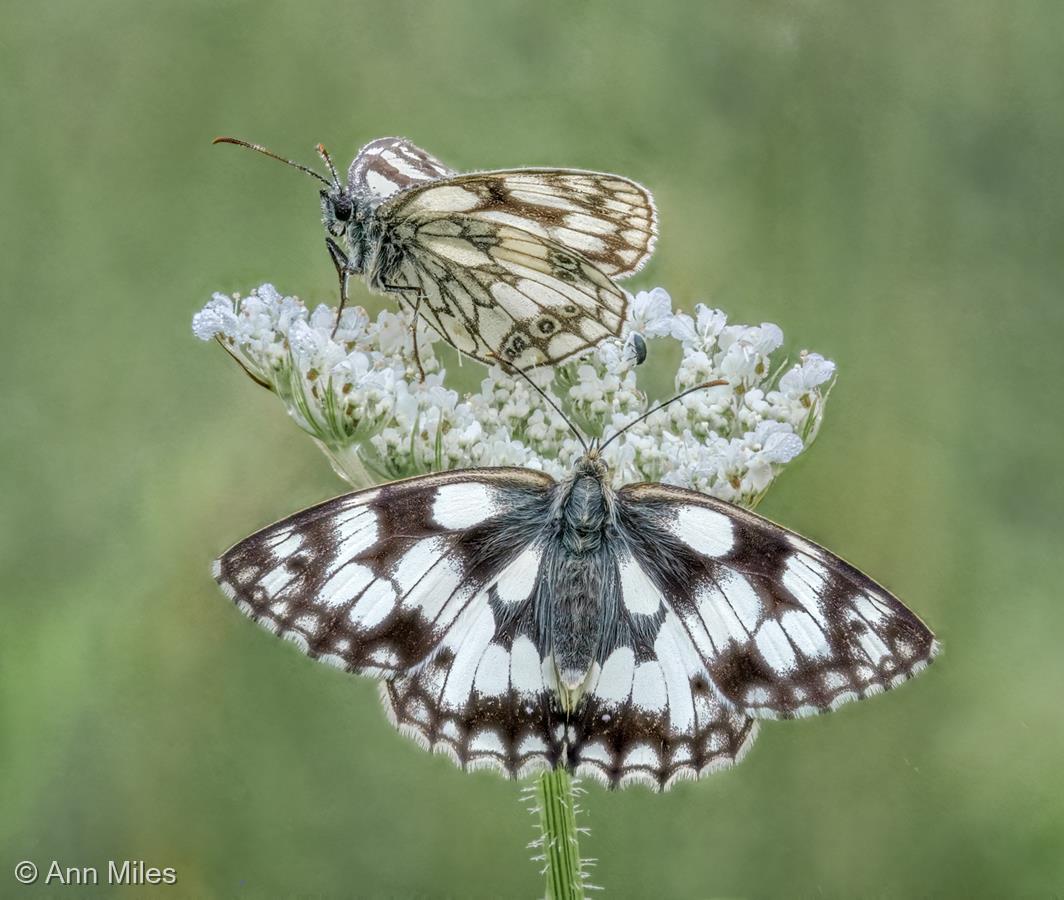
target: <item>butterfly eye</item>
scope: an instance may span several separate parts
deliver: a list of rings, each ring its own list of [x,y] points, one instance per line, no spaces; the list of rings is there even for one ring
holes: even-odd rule
[[[347,197],[339,196],[332,199],[334,217],[340,221],[345,222],[351,219],[353,211],[353,205]]]

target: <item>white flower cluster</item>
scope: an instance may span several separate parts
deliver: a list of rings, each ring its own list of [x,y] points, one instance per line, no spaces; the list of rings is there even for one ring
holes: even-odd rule
[[[426,378],[419,373],[409,313],[381,312],[373,322],[362,308],[345,308],[334,335],[335,311],[322,305],[310,312],[297,298],[281,296],[272,285],[265,285],[245,297],[216,294],[193,319],[193,332],[203,340],[216,339],[256,381],[277,393],[298,425],[316,438],[340,475],[359,488],[380,480],[464,467],[510,465],[532,467],[562,478],[584,451],[566,421],[525,379],[496,367],[487,370],[478,392],[462,396],[448,387],[432,346],[440,338],[422,322],[418,322],[418,353]],[[668,354],[667,343],[681,346],[681,360],[673,380],[678,392],[709,382],[724,383],[692,392],[633,425],[603,450],[617,484],[648,480],[688,487],[749,507],[755,506],[777,473],[815,439],[835,366],[818,354],[803,352],[794,366],[772,361],[784,338],[777,325],[729,325],[724,313],[697,304],[694,316],[674,312],[669,294],[660,288],[633,296],[624,334],[555,369],[539,369],[528,374],[587,436],[605,441],[652,408],[638,382],[639,365],[649,346],[650,366]]]

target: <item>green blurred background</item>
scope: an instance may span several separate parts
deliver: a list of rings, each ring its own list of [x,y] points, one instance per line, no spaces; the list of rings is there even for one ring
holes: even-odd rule
[[[3,274],[2,511],[3,608],[0,626],[0,896],[74,896],[74,888],[18,888],[11,870],[18,859],[82,867],[131,858],[178,869],[178,887],[93,890],[76,895],[235,897],[534,897],[543,887],[525,847],[533,832],[516,787],[488,773],[467,775],[391,731],[370,684],[316,664],[250,624],[225,601],[207,573],[210,559],[238,537],[342,488],[310,441],[217,349],[192,338],[189,319],[214,289],[245,290],[265,280],[319,302],[333,297],[334,275],[322,245],[315,185],[296,172],[209,139],[235,133],[311,163],[319,139],[346,161],[364,141],[405,134],[460,170],[534,164],[617,170],[652,187],[662,215],[660,249],[630,288],[664,285],[683,306],[706,298],[740,322],[776,321],[793,349],[811,347],[837,360],[841,373],[818,446],[774,487],[762,511],[843,554],[892,588],[936,629],[946,646],[941,662],[904,689],[814,721],[769,724],[742,766],[663,796],[589,789],[585,853],[600,860],[594,879],[614,897],[766,897],[1059,896],[1064,887],[1062,518],[1064,11],[1060,2],[476,3],[142,3],[8,2],[0,13],[0,264]]]

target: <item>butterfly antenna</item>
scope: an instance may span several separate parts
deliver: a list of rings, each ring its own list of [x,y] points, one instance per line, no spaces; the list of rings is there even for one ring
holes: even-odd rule
[[[726,379],[718,379],[697,385],[685,390],[641,415],[612,435],[599,447],[600,452],[614,440],[619,437],[632,427],[646,419],[653,414],[692,393],[701,390],[718,386],[723,386],[729,383]]]
[[[579,441],[585,454],[588,452],[589,448],[587,440],[557,403],[541,388],[537,385],[525,371],[511,363],[504,363],[495,353],[490,354],[505,370],[509,369],[521,375],[529,384],[559,415]]]
[[[244,147],[265,155],[308,174],[320,181],[328,187],[335,186],[317,172],[304,165],[280,156],[260,145],[230,137],[218,137],[213,140],[212,144],[226,143]]]
[[[328,152],[322,143],[317,143],[316,148],[319,155],[324,161],[333,178],[334,185],[339,188],[341,184],[337,170]]]

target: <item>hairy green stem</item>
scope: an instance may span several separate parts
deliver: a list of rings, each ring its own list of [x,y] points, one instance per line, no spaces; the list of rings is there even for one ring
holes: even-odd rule
[[[576,821],[575,796],[571,777],[563,768],[541,774],[537,791],[546,879],[546,897],[550,900],[583,900],[585,895]]]

